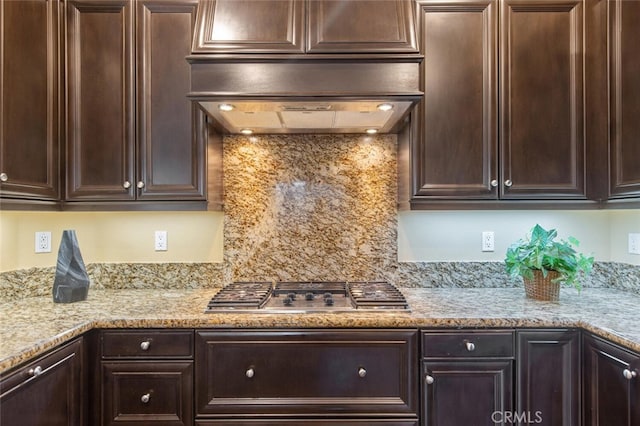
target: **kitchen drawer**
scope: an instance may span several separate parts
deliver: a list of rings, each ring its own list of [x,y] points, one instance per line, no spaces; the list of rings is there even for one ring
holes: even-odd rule
[[[301,420],[299,419],[274,419],[270,420],[256,419],[236,419],[234,420],[205,420],[196,422],[196,426],[237,426],[241,425],[258,426],[304,426],[308,425],[315,426],[337,426],[339,425],[352,426],[418,426],[418,420],[403,420],[373,419],[308,419]]]
[[[200,331],[196,333],[195,357],[196,403],[197,415],[232,416],[266,414],[272,416],[302,415],[323,418],[337,414],[352,417],[359,415],[417,418],[418,367],[417,356],[417,330],[271,330],[248,331]]]
[[[193,424],[192,394],[193,378],[193,363],[189,361],[169,361],[165,362],[153,361],[132,361],[126,362],[102,362],[103,378],[103,425],[118,425],[122,426],[143,424],[147,425],[182,426]]]
[[[514,333],[512,330],[454,331],[436,331],[423,331],[422,336],[422,356],[425,358],[476,358],[480,357],[503,358],[513,358],[515,353],[514,346]]]
[[[102,332],[102,354],[103,358],[143,358],[147,359],[160,358],[191,358],[193,355],[193,332],[185,330],[107,330]]]

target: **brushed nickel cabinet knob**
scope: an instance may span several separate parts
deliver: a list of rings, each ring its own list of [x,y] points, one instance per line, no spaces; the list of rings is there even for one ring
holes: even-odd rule
[[[145,187],[145,185],[143,181],[139,181],[137,184],[137,188],[141,189]]]
[[[513,184],[512,180],[508,179],[504,182],[504,185],[507,187],[511,187]]]
[[[8,175],[5,173],[0,173],[0,181],[5,182],[9,181],[8,180]]]
[[[125,189],[129,189],[131,187],[131,183],[129,181],[125,181],[123,184],[123,186]]]
[[[429,375],[426,375],[426,382],[429,386],[430,385],[434,383],[434,379],[433,376]]]
[[[627,380],[631,380],[636,377],[637,377],[637,372],[632,370],[626,369],[623,370],[623,375]]]

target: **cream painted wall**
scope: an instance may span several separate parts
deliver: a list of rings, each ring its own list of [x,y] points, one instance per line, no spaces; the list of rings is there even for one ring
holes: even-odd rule
[[[54,266],[62,230],[75,228],[85,263],[108,262],[223,262],[223,214],[219,212],[12,212],[1,211],[0,216],[0,272],[19,269]],[[547,227],[556,227],[563,238],[571,235],[581,240],[580,251],[594,254],[599,261],[614,261],[640,265],[640,255],[627,254],[627,235],[631,232],[640,233],[640,210],[608,210],[604,211],[462,211],[398,212],[398,257],[400,261],[502,261],[508,244],[525,235],[535,222]],[[51,231],[53,240],[52,253],[34,254],[34,235],[35,231]],[[168,252],[155,252],[153,248],[154,230],[168,230]],[[486,230],[495,231],[495,252],[485,253],[480,251],[481,232]]]
[[[223,232],[223,214],[219,212],[13,212],[1,211],[0,216],[0,246],[2,250],[0,258],[0,271],[55,266],[61,236],[63,229],[75,229],[83,258],[86,263],[113,262],[222,262]],[[34,253],[35,231],[52,231],[52,253]],[[155,252],[154,247],[154,230],[166,230],[168,234],[168,250],[164,252]]]
[[[640,255],[631,255],[627,253],[627,234],[633,232],[640,232],[640,210],[554,211],[528,211],[413,211],[399,212],[398,223],[398,257],[400,261],[502,261],[507,248],[511,243],[524,236],[537,223],[546,228],[552,227],[557,229],[561,238],[573,236],[580,241],[579,250],[587,254],[593,254],[598,261],[614,261],[640,265]],[[493,231],[495,235],[495,252],[481,252],[481,231]]]

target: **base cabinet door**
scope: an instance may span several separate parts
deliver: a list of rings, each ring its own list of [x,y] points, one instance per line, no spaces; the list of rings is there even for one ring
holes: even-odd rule
[[[500,360],[498,361],[477,361],[423,362],[423,425],[436,426],[461,425],[490,426],[507,424],[505,417],[511,418],[512,412],[512,378],[513,360]]]
[[[584,340],[584,406],[585,426],[636,426],[640,424],[640,354],[628,351],[600,338],[585,333]]]
[[[167,426],[187,426],[192,424],[192,361],[180,362],[133,361],[131,362],[106,362],[102,363],[103,375],[104,414],[103,425],[128,425],[155,424]]]
[[[517,336],[516,413],[527,418],[538,419],[542,424],[552,426],[580,426],[580,332],[576,330],[525,330],[517,332]]]
[[[0,425],[5,426],[80,426],[84,424],[83,405],[83,384],[82,339],[79,339],[51,353],[32,362],[8,376],[0,379]]]

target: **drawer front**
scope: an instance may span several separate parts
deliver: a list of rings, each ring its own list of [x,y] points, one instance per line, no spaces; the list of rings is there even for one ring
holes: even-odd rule
[[[193,331],[157,330],[108,330],[102,332],[102,357],[107,358],[192,358],[193,354]]]
[[[192,399],[193,375],[193,365],[192,361],[157,362],[140,362],[133,361],[129,362],[102,362],[103,378],[103,425],[128,425],[155,424],[169,426],[191,425],[193,421]]]
[[[282,331],[264,330],[243,332],[223,331],[197,332],[196,337],[196,399],[197,413],[219,415],[231,414],[312,415],[342,414],[393,415],[403,414],[417,417],[417,334],[416,330],[336,331]]]
[[[514,332],[510,330],[492,331],[486,330],[484,331],[425,331],[422,335],[422,356],[426,358],[466,358],[487,357],[514,358]]]
[[[304,426],[308,425],[317,426],[340,426],[344,425],[351,426],[418,426],[418,420],[403,420],[373,419],[324,419],[320,420],[316,419],[274,419],[270,420],[254,419],[237,419],[235,420],[210,420],[196,421],[196,426],[237,426],[241,425],[258,426]]]

